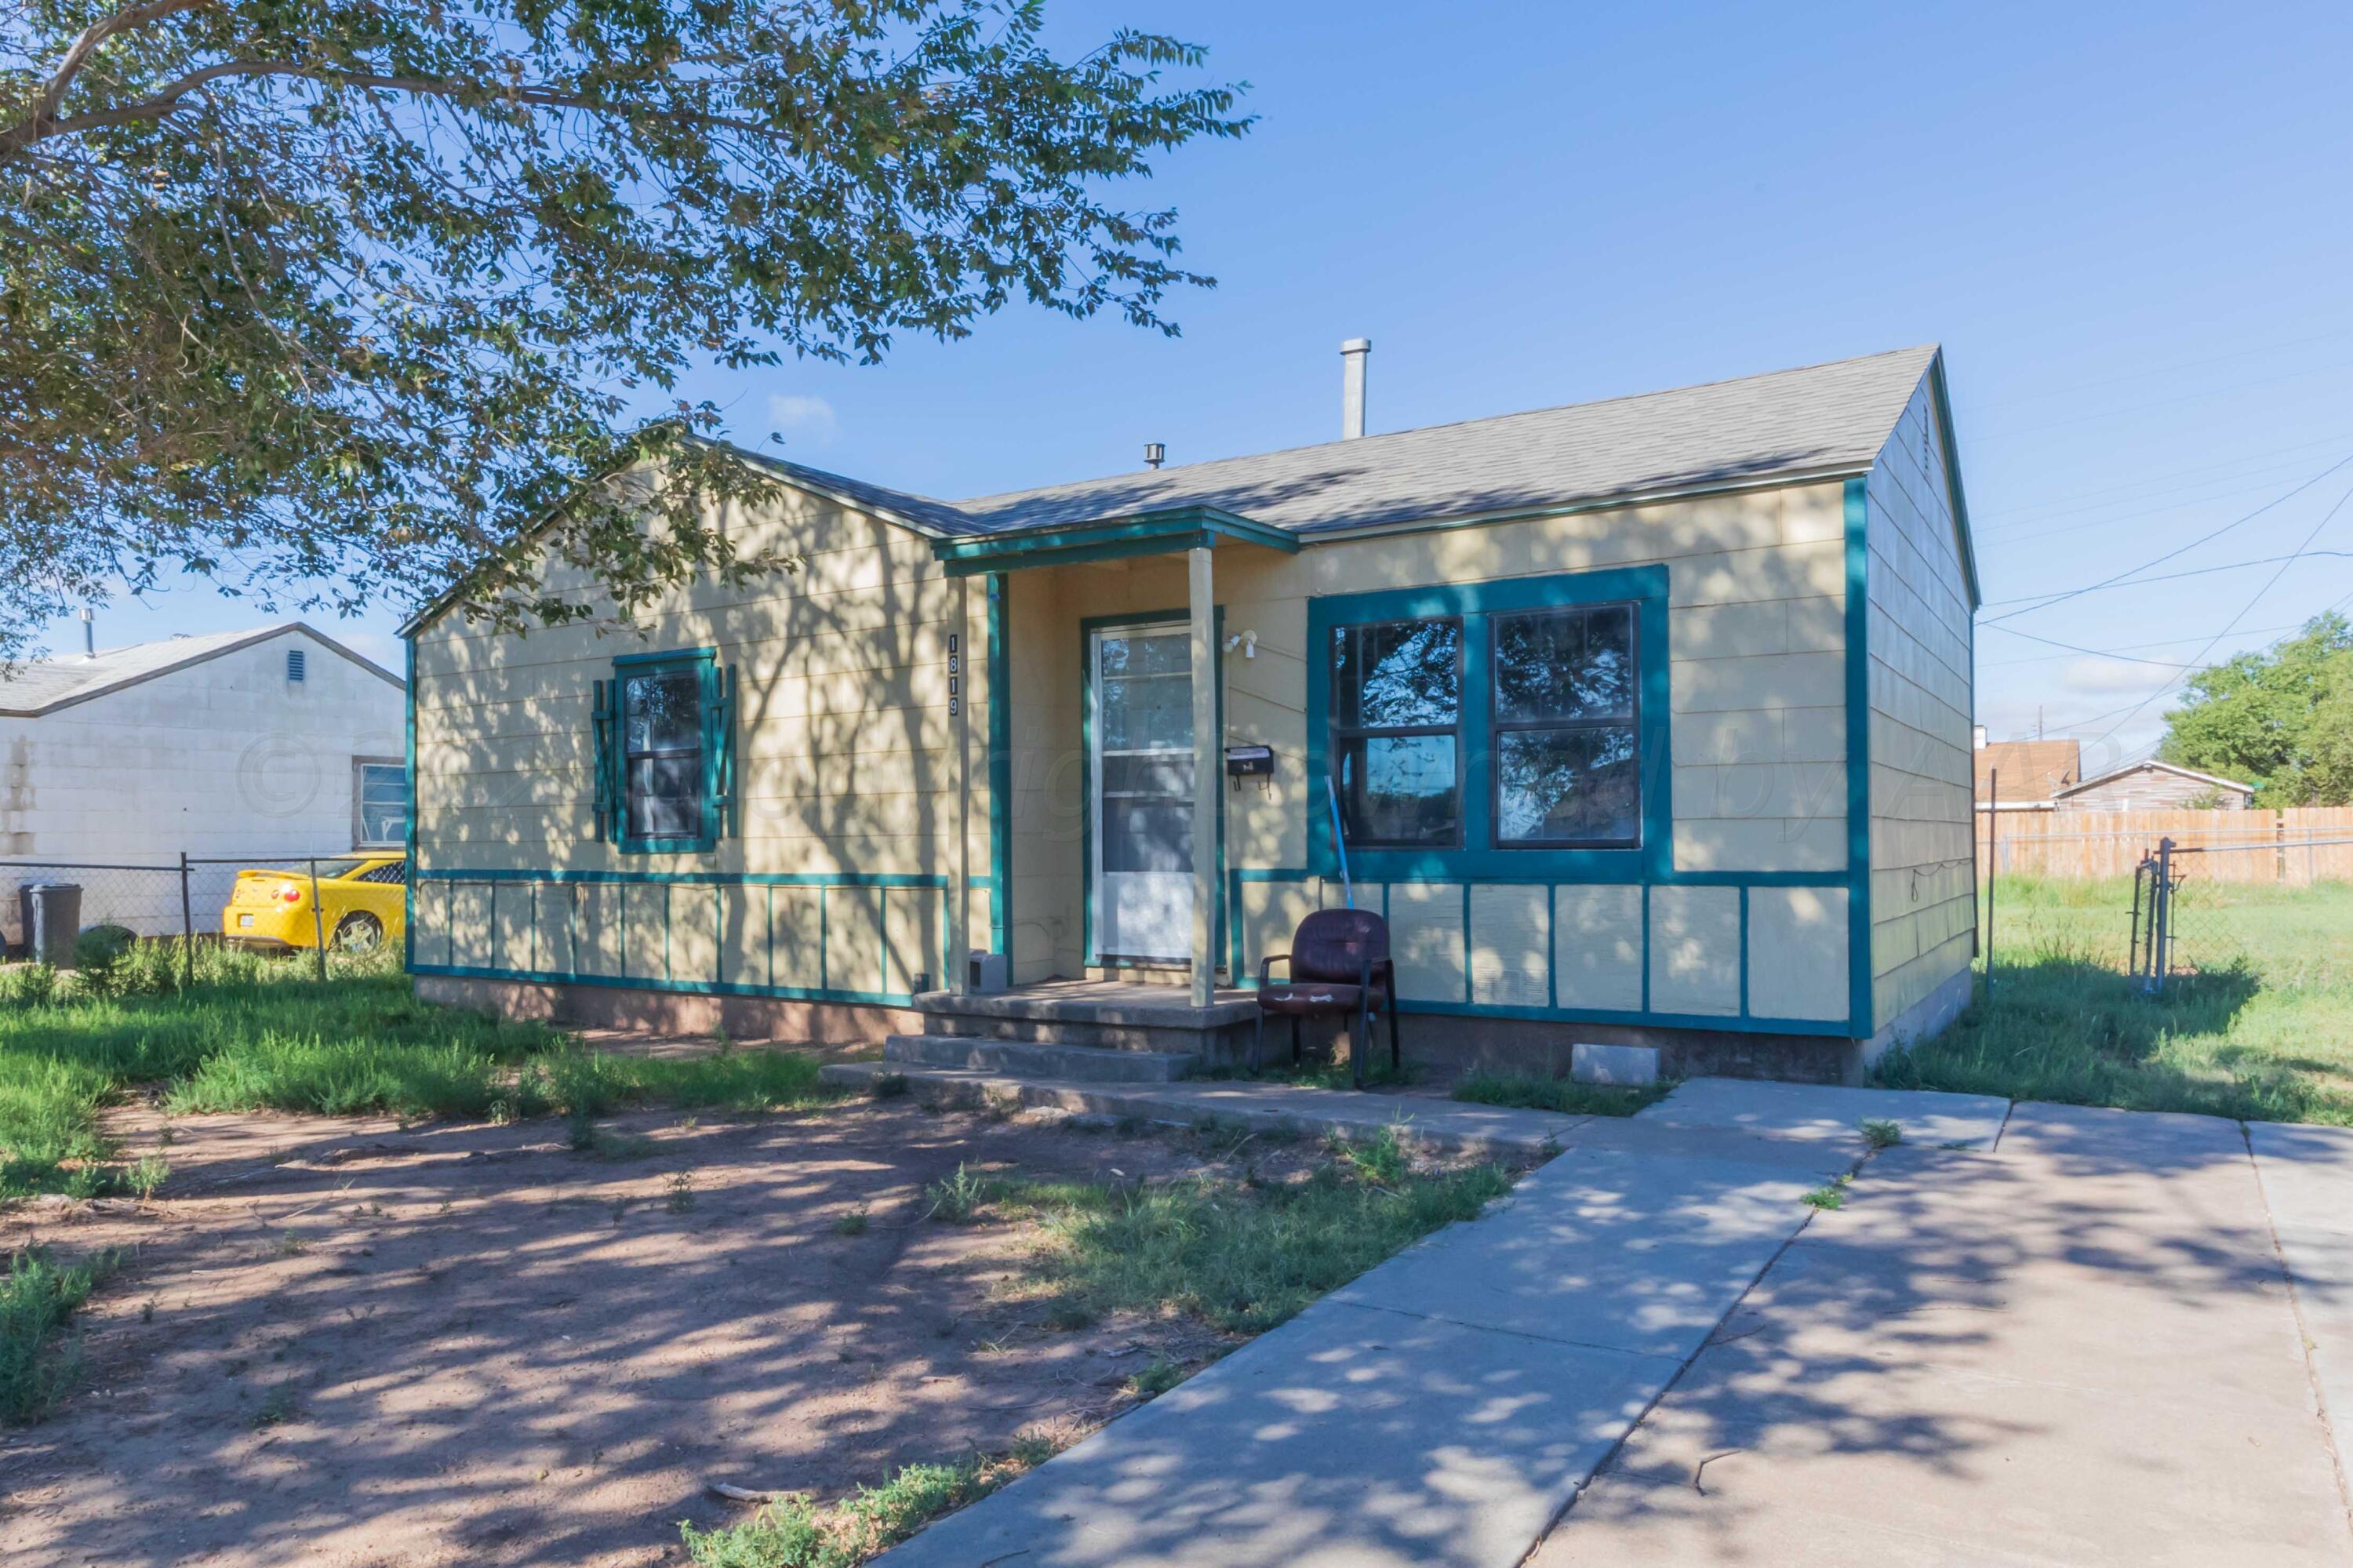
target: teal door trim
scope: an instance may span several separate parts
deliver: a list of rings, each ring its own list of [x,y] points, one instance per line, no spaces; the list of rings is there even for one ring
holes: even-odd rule
[[[1095,813],[1093,766],[1094,711],[1092,639],[1094,631],[1108,628],[1190,621],[1188,609],[1118,613],[1082,619],[1080,630],[1080,659],[1082,680],[1082,967],[1155,968],[1162,965],[1123,963],[1103,966],[1095,949],[1094,927],[1093,821]],[[1227,927],[1225,859],[1226,804],[1222,772],[1207,780],[1196,779],[1196,789],[1216,789],[1219,801],[1215,885],[1219,891],[1219,907],[1212,912],[1212,955],[1223,949]],[[1225,727],[1223,648],[1224,606],[1215,606],[1213,617],[1213,655],[1220,756]],[[1229,982],[1236,976],[1229,965]]]

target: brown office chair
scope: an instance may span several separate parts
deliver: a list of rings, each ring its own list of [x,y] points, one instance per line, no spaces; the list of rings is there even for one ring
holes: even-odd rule
[[[1325,909],[1308,915],[1296,930],[1290,952],[1264,956],[1261,965],[1257,995],[1259,1005],[1251,1058],[1253,1073],[1262,1065],[1264,1024],[1269,1012],[1291,1017],[1294,1065],[1301,1056],[1301,1018],[1356,1013],[1351,1058],[1355,1086],[1363,1088],[1375,1010],[1387,1012],[1393,1073],[1401,1065],[1395,977],[1386,922],[1377,913],[1355,909]],[[1279,962],[1287,965],[1289,980],[1274,982],[1271,969]]]

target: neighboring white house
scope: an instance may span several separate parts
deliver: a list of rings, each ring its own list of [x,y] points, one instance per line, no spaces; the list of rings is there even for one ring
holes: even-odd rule
[[[73,881],[84,885],[83,924],[114,920],[152,935],[181,928],[178,875],[51,869],[37,863],[91,863],[110,866],[175,866],[180,854],[277,863],[297,856],[402,844],[406,833],[405,695],[401,679],[300,621],[239,631],[185,637],[25,663],[0,683],[0,931],[19,938],[16,885],[27,880]],[[235,866],[201,869],[191,890],[198,930],[211,928]]]

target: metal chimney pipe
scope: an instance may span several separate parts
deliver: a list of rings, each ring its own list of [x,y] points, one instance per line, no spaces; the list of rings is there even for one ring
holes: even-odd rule
[[[1149,469],[1158,470],[1166,461],[1166,449],[1164,443],[1155,441],[1145,443],[1145,461]]]
[[[1345,341],[1341,349],[1344,360],[1343,439],[1357,439],[1365,435],[1366,364],[1371,347],[1369,338],[1358,337]]]
[[[86,606],[79,610],[79,618],[85,633],[85,659],[95,659],[94,633],[94,609]]]

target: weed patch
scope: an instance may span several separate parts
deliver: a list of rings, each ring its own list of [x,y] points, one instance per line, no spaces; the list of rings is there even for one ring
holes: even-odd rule
[[[78,1265],[59,1266],[42,1250],[20,1252],[0,1282],[0,1423],[20,1425],[41,1420],[79,1377],[81,1364],[78,1348],[62,1338],[67,1321],[114,1265],[111,1257],[103,1255]]]
[[[1051,1457],[1050,1445],[1024,1444],[1003,1455],[971,1457],[953,1463],[909,1465],[881,1487],[866,1488],[829,1507],[796,1496],[766,1504],[744,1522],[708,1532],[682,1523],[680,1529],[691,1559],[697,1568],[853,1568],[910,1536],[937,1516],[977,1500]]]

